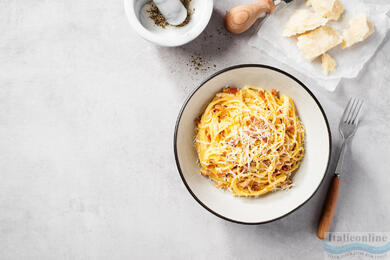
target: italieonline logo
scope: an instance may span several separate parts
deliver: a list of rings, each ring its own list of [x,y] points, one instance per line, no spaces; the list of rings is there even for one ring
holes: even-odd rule
[[[357,259],[390,259],[390,232],[329,232],[326,237],[324,241],[324,249],[325,255],[327,259],[346,259],[350,258]]]

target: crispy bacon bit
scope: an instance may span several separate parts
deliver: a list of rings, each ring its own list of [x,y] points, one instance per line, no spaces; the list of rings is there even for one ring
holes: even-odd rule
[[[263,137],[262,139],[265,143],[266,141],[267,143],[268,139],[267,137]]]
[[[267,160],[264,161],[264,163],[267,167],[268,166],[271,164],[271,161],[267,159]]]
[[[226,143],[227,144],[231,146],[235,146],[236,141],[231,137],[229,138],[225,141]]]
[[[257,93],[259,93],[259,95],[261,98],[262,99],[265,101],[265,95],[263,90],[261,90]]]
[[[195,123],[198,124],[200,123],[201,119],[201,117],[199,117],[195,119]]]
[[[228,87],[230,88],[225,88],[221,91],[224,93],[231,94],[235,95],[238,91],[238,88]]]
[[[265,124],[264,121],[260,120],[262,121],[257,121],[256,124],[256,126],[260,127],[264,127]]]
[[[214,168],[214,166],[212,165],[207,165],[208,170],[209,169]]]
[[[288,165],[284,165],[284,167],[283,165],[281,169],[284,171],[290,170],[291,167]]]
[[[226,184],[222,183],[220,183],[216,184],[216,186],[217,188],[226,189],[228,188]]]
[[[244,187],[244,189],[248,189],[249,186],[252,186],[252,181],[249,181]]]
[[[251,189],[255,191],[256,191],[260,188],[259,187],[255,182],[253,185],[252,183]]]
[[[272,89],[271,92],[271,94],[277,97],[278,97],[279,93],[279,91],[275,89]]]
[[[207,136],[209,143],[211,140],[211,135],[209,133]]]
[[[263,120],[258,120],[255,116],[251,116],[250,119],[250,120],[255,126],[259,127],[263,127],[265,124]]]
[[[294,125],[289,125],[286,129],[286,131],[291,132],[293,132],[295,129]]]
[[[204,176],[210,176],[210,173],[206,171],[201,171],[201,175]]]
[[[281,169],[282,168],[282,164],[278,163],[276,166],[276,169],[277,171]]]

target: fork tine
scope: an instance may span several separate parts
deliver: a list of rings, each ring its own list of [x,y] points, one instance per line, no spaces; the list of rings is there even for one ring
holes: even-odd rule
[[[350,98],[350,99],[345,109],[344,110],[343,114],[341,118],[341,122],[344,122],[346,119],[350,109],[350,107],[352,103],[353,98]]]
[[[360,103],[360,100],[356,98],[356,101],[354,107],[351,111],[347,121],[347,124],[351,124],[352,123],[352,119],[353,120],[357,110]]]
[[[352,124],[357,124],[359,120],[359,115],[364,102],[363,100],[359,100],[359,105],[357,109],[355,114],[354,115],[352,120]]]
[[[353,101],[349,111],[347,117],[344,122],[349,123],[353,113],[356,108],[357,103],[357,99],[355,98],[353,98]]]

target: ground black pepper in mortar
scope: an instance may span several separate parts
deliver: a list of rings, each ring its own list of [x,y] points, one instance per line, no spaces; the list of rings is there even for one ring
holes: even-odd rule
[[[153,1],[151,1],[146,4],[149,5],[147,12],[149,14],[149,18],[151,18],[155,24],[156,25],[161,27],[164,29],[168,26],[173,26],[168,23],[163,15],[162,15]],[[195,9],[191,10],[189,8],[191,0],[180,0],[183,4],[187,11],[187,16],[183,23],[180,24],[173,27],[182,27],[188,24],[190,20],[191,15]]]

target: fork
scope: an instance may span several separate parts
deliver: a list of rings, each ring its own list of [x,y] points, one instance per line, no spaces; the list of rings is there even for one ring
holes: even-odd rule
[[[342,171],[343,162],[347,144],[349,140],[353,137],[357,129],[359,118],[360,111],[363,105],[363,101],[356,98],[351,98],[348,103],[341,118],[339,125],[339,130],[343,140],[340,153],[335,172],[333,179],[328,191],[327,196],[321,217],[318,229],[317,235],[320,239],[324,239],[331,225],[335,210],[337,202],[338,195],[340,182],[340,175]]]

